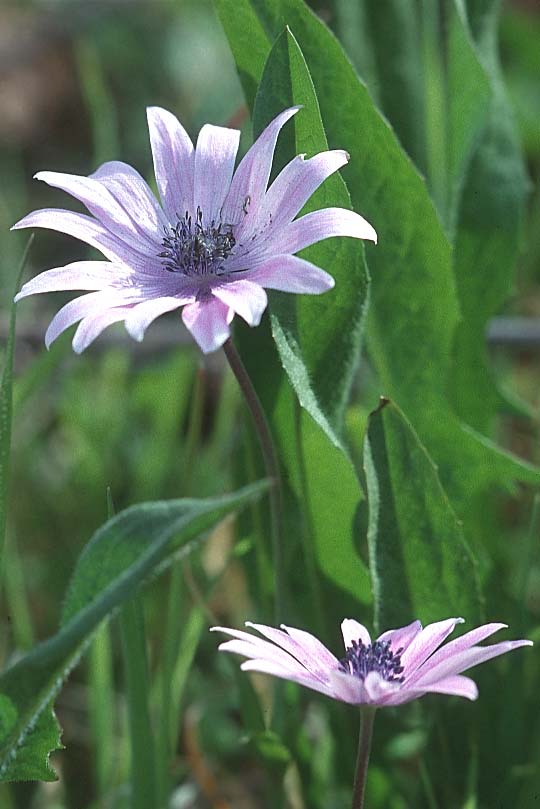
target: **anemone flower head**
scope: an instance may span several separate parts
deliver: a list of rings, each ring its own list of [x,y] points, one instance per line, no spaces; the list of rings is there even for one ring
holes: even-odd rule
[[[90,216],[66,210],[46,209],[27,214],[14,228],[46,228],[68,234],[98,249],[107,261],[80,261],[45,271],[24,285],[16,299],[38,293],[63,290],[88,291],[61,308],[50,324],[45,337],[47,346],[71,325],[80,322],[73,339],[74,351],[81,353],[109,324],[123,321],[130,336],[140,341],[151,322],[162,314],[181,308],[183,320],[204,353],[216,350],[227,340],[233,315],[238,314],[252,326],[258,325],[268,302],[265,289],[317,294],[330,290],[334,283],[330,274],[294,254],[312,244],[332,236],[345,236],[376,241],[375,231],[365,219],[348,209],[326,208],[296,218],[308,199],[325,179],[346,164],[349,155],[341,150],[326,151],[307,159],[301,154],[288,163],[269,186],[269,180],[277,137],[282,127],[299,109],[286,109],[267,126],[234,171],[240,132],[207,124],[201,129],[195,147],[176,117],[160,107],[148,108],[148,121],[155,174],[161,205],[138,172],[124,162],[107,162],[89,177],[44,171],[35,177],[72,195],[86,206]]]
[[[240,665],[243,670],[261,672],[298,683],[335,699],[355,705],[394,706],[408,702],[433,692],[461,696],[473,700],[479,695],[476,684],[462,672],[480,663],[519,647],[533,644],[528,640],[507,641],[481,647],[477,644],[505,626],[499,622],[481,626],[442,646],[443,642],[462,618],[450,618],[424,627],[418,620],[402,628],[386,631],[373,642],[363,625],[352,619],[345,619],[341,626],[345,649],[345,656],[338,660],[315,636],[304,631],[282,625],[281,629],[246,622],[246,626],[256,629],[266,640],[247,632],[219,627],[211,628],[234,638],[221,643],[218,649],[242,655],[248,659]]]

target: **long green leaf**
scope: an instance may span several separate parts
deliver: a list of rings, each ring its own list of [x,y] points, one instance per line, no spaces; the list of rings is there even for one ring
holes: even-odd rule
[[[245,51],[246,43],[237,32],[242,16],[235,8],[254,10],[269,37],[289,25],[304,53],[316,91],[330,147],[345,147],[351,155],[346,176],[354,207],[371,221],[379,233],[379,245],[365,248],[372,279],[372,291],[367,333],[368,348],[383,391],[402,407],[440,469],[441,479],[460,515],[466,515],[481,493],[493,484],[509,487],[514,478],[537,483],[540,476],[536,469],[505,452],[461,422],[448,404],[448,386],[455,331],[459,320],[459,308],[453,273],[451,247],[424,183],[360,81],[335,37],[301,0],[242,0],[238,5],[230,0],[215,0],[236,59],[242,41],[244,66],[252,65],[251,79],[256,81],[261,49],[260,37],[254,45],[251,63]]]
[[[379,408],[371,414],[365,442],[364,463],[368,493],[370,566],[375,596],[375,623],[379,629],[404,624],[417,618],[426,621],[440,620],[451,615],[462,616],[475,623],[482,617],[476,562],[464,539],[462,526],[452,509],[439,480],[436,468],[411,426],[396,406],[384,399]]]
[[[0,676],[0,701],[2,721],[0,727],[0,780],[53,779],[54,775],[48,764],[48,753],[59,745],[58,727],[51,711],[52,703],[63,682],[79,658],[100,622],[134,594],[137,588],[149,576],[158,571],[177,554],[190,552],[195,546],[192,540],[206,532],[228,513],[242,507],[256,498],[267,488],[267,483],[256,483],[230,495],[208,500],[179,500],[142,504],[127,509],[103,525],[94,535],[81,555],[72,578],[64,606],[61,628],[55,636],[37,646]]]
[[[10,311],[10,319],[8,335],[4,356],[4,365],[0,382],[0,581],[1,577],[7,514],[8,477],[11,444],[12,416],[13,402],[13,363],[15,343],[16,305],[12,300]],[[31,245],[34,237],[31,236],[24,251],[18,271],[16,275],[15,290],[18,290]]]
[[[359,484],[341,437],[343,417],[361,348],[361,338],[367,303],[368,281],[361,244],[354,240],[341,239],[319,244],[304,251],[306,258],[330,272],[336,279],[336,289],[321,296],[297,296],[277,294],[270,296],[270,317],[272,333],[282,365],[305,413],[298,414],[289,386],[280,370],[268,331],[260,327],[255,335],[240,335],[243,358],[269,415],[294,494],[303,512],[304,553],[309,568],[311,553],[323,573],[341,588],[363,602],[371,600],[368,575],[354,545],[355,515],[362,496]],[[297,153],[315,154],[328,148],[310,73],[298,45],[290,30],[282,30],[268,55],[255,102],[254,127],[256,135],[280,110],[293,105],[304,106],[289,125],[278,154],[278,162],[291,159]],[[328,179],[309,202],[309,209],[330,206],[350,207],[349,195],[340,175]],[[291,523],[286,530],[297,533],[299,528]],[[311,580],[315,592],[317,586],[312,575]]]

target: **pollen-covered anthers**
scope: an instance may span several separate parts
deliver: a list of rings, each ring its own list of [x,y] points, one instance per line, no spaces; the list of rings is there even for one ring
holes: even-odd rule
[[[216,226],[213,220],[208,227],[203,226],[203,215],[201,209],[197,207],[195,222],[187,211],[183,217],[178,219],[177,224],[166,231],[162,243],[164,250],[158,254],[165,269],[191,276],[202,276],[219,273],[223,268],[223,262],[230,254],[235,245],[235,240],[230,226],[220,223]]]
[[[389,641],[378,641],[366,646],[362,642],[353,640],[351,645],[347,650],[346,656],[341,660],[341,666],[343,671],[364,680],[370,672],[377,672],[385,681],[401,683],[404,679],[401,675],[404,669],[401,665],[401,654],[404,649],[400,648],[395,652],[391,651]]]

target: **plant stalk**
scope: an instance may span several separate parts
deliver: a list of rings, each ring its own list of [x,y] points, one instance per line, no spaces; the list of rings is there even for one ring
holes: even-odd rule
[[[363,809],[366,783],[371,746],[374,719],[377,708],[370,706],[364,706],[361,710],[361,717],[357,759],[353,792],[352,809]]]
[[[271,521],[271,531],[273,558],[275,569],[275,616],[277,625],[285,618],[284,559],[282,537],[282,499],[280,471],[274,444],[266,416],[259,398],[238,352],[230,337],[223,345],[224,352],[231,368],[237,380],[253,419],[254,426],[259,439],[267,476],[273,483],[269,493]]]

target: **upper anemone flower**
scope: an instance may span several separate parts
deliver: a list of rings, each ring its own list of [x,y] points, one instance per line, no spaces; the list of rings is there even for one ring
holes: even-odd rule
[[[258,631],[266,640],[246,632],[214,626],[211,630],[223,632],[235,639],[223,642],[218,648],[248,658],[241,666],[242,670],[262,672],[293,681],[338,700],[355,705],[378,707],[400,705],[432,692],[459,696],[474,700],[479,695],[476,684],[461,673],[478,664],[516,648],[533,644],[528,640],[506,641],[486,646],[476,645],[507,625],[500,623],[492,623],[481,626],[442,646],[443,642],[462,618],[451,618],[423,627],[419,620],[402,628],[386,631],[373,642],[366,628],[355,620],[345,619],[341,626],[345,648],[345,656],[339,660],[315,637],[305,631],[285,626],[279,629],[249,622],[245,624]]]
[[[289,292],[319,294],[333,287],[333,277],[295,253],[312,244],[332,236],[345,236],[376,241],[376,232],[366,220],[350,210],[335,208],[320,209],[295,219],[310,197],[325,179],[349,161],[345,150],[326,151],[307,159],[302,154],[292,159],[268,187],[277,137],[283,125],[299,110],[291,107],[277,116],[265,129],[234,171],[240,133],[236,130],[207,124],[201,129],[195,147],[174,114],[153,106],[147,113],[156,182],[161,199],[161,205],[137,170],[122,162],[107,162],[89,177],[44,171],[35,177],[74,196],[85,205],[91,216],[55,208],[35,211],[22,219],[13,228],[47,228],[68,234],[98,249],[108,261],[81,261],[45,271],[24,285],[16,299],[38,293],[63,290],[89,290],[60,309],[50,324],[45,337],[47,347],[63,330],[80,321],[73,340],[74,351],[81,352],[109,325],[122,320],[133,339],[142,340],[147,326],[160,315],[182,307],[183,320],[204,353],[214,351],[228,339],[231,321],[237,313],[253,327],[259,323],[267,304],[266,288]]]

